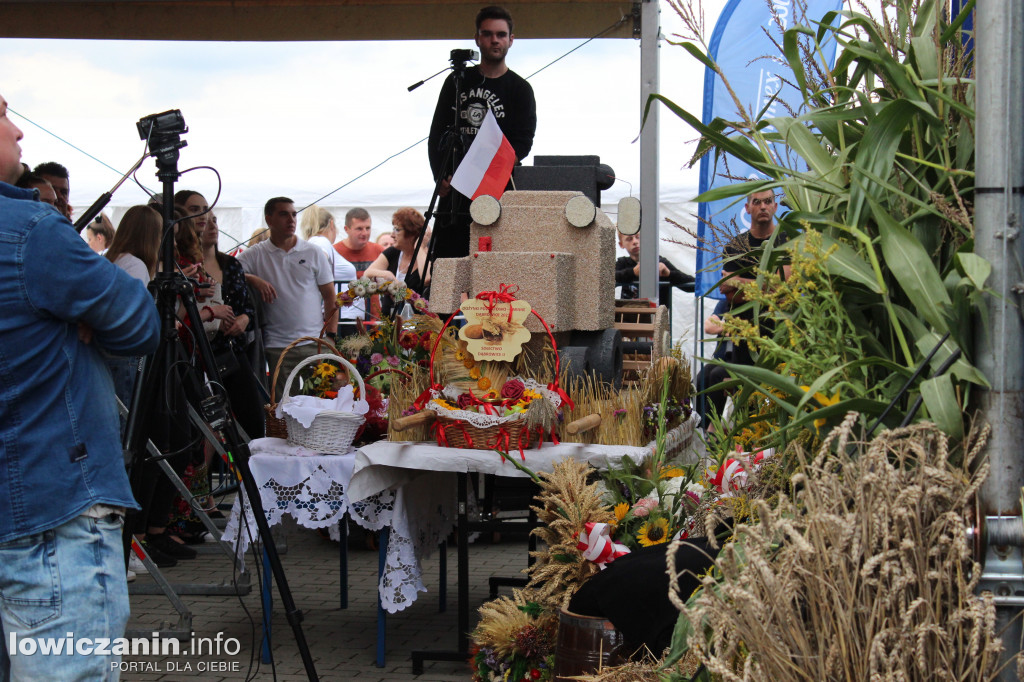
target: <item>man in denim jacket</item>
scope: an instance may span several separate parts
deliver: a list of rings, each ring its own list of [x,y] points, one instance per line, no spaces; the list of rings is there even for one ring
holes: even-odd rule
[[[0,406],[0,672],[0,680],[117,680],[118,656],[104,654],[104,641],[122,637],[129,613],[121,532],[124,509],[135,506],[124,467],[112,381],[100,356],[100,348],[116,354],[141,355],[155,351],[160,331],[155,304],[142,284],[94,253],[56,209],[35,199],[35,191],[12,187],[21,172],[19,141],[23,135],[7,116],[7,102],[0,96]],[[42,653],[41,647],[59,647],[60,653]]]

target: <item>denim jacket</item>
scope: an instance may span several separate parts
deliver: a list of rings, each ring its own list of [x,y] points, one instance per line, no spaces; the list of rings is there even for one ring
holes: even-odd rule
[[[93,252],[65,218],[50,206],[34,200],[36,190],[22,190],[0,182],[0,543],[55,528],[97,503],[136,508],[126,475],[119,436],[119,422],[111,379],[99,349],[120,355],[143,355],[156,350],[160,329],[156,307],[143,284]],[[91,344],[80,342],[78,322],[93,329]]]

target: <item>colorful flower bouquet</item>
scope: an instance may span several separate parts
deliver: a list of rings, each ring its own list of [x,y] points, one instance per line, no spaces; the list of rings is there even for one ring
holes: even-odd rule
[[[427,300],[407,287],[404,283],[396,280],[380,283],[370,278],[362,278],[350,282],[347,289],[339,293],[336,300],[339,306],[350,306],[358,299],[365,298],[380,294],[390,296],[396,303],[409,300],[415,312],[422,313],[428,312],[428,304]]]
[[[502,597],[480,607],[481,621],[472,634],[473,644],[470,661],[473,682],[547,682],[553,679],[554,654],[557,626],[557,614],[549,607],[528,599],[524,593],[516,589],[512,597]]]

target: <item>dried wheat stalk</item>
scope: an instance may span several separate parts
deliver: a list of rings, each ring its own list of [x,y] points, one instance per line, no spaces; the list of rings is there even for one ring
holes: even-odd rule
[[[962,462],[951,464],[946,437],[929,423],[883,433],[869,443],[854,442],[852,431],[857,415],[852,415],[831,435],[812,462],[800,455],[802,471],[793,477],[793,495],[780,494],[774,507],[760,503],[755,523],[738,525],[734,542],[724,548],[717,561],[720,578],[705,577],[704,588],[688,607],[681,602],[689,596],[673,594],[673,601],[691,623],[702,623],[688,643],[711,673],[723,680],[880,680],[990,680],[998,667],[1002,646],[994,630],[994,606],[990,595],[975,595],[980,568],[971,558],[965,515],[989,467],[974,462],[988,434],[987,428],[968,442]]]

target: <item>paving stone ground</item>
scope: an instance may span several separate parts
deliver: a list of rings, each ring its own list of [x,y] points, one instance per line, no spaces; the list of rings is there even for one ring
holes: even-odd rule
[[[455,649],[456,641],[456,548],[448,546],[447,611],[438,613],[439,557],[437,552],[423,563],[426,592],[408,609],[388,616],[385,667],[375,666],[377,617],[376,604],[378,552],[364,549],[349,551],[349,605],[343,611],[339,606],[339,545],[286,521],[279,539],[286,547],[282,562],[293,597],[304,618],[302,627],[321,681],[422,680],[441,682],[471,679],[466,663],[426,662],[423,675],[412,675],[411,650]],[[239,642],[238,654],[147,656],[125,658],[121,679],[130,682],[171,681],[175,682],[265,680],[296,682],[308,680],[293,633],[287,621],[275,586],[272,622],[274,666],[259,663],[261,605],[254,575],[254,589],[245,597],[188,595],[181,597],[193,615],[195,638],[233,638]],[[477,543],[470,545],[470,627],[476,624],[476,608],[488,598],[488,578],[492,575],[517,576],[526,565],[526,540],[505,540],[497,544]],[[231,578],[231,563],[226,555],[205,547],[197,560],[181,562],[163,573],[170,581],[218,583]],[[162,623],[177,623],[178,615],[164,596],[132,595],[130,629],[160,628]],[[149,576],[140,575],[137,582],[152,580]],[[254,563],[250,553],[246,565]]]

